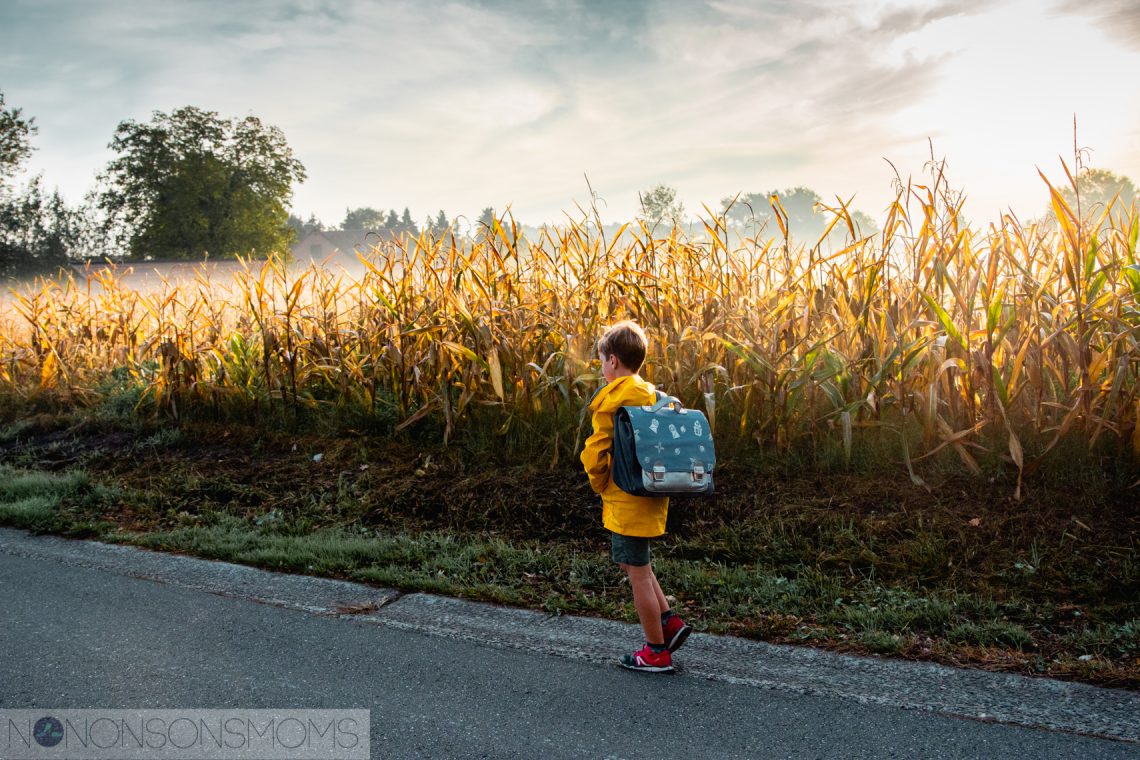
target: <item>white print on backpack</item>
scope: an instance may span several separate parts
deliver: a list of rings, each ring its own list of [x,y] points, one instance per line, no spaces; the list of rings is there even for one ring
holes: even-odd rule
[[[680,455],[681,451],[679,448],[675,448],[674,450],[674,454],[676,455]]]
[[[635,439],[636,443],[640,441],[640,430],[635,428],[634,431]]]
[[[694,422],[693,427],[693,431],[695,435],[699,437],[703,435],[703,429],[699,420]],[[703,451],[703,446],[701,450]]]
[[[659,441],[654,447],[657,451],[659,453],[663,452],[664,451],[664,447]]]
[[[652,419],[649,426],[651,432],[656,433],[659,427],[659,421],[656,419]]]
[[[687,432],[686,427],[682,425],[679,429],[680,431],[680,433],[684,434]]]
[[[669,430],[673,439],[677,439],[680,438],[680,434],[674,425],[670,424],[668,427]]]

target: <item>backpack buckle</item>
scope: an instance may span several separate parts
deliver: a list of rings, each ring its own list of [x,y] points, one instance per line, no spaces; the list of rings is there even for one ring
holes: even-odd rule
[[[667,470],[663,464],[655,464],[651,473],[652,480],[657,481],[663,481]]]
[[[706,473],[704,465],[700,464],[695,464],[691,471],[691,477],[693,482],[703,482]]]

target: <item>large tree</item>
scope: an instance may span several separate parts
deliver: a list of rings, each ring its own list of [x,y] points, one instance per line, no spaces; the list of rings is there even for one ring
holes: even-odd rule
[[[156,111],[147,124],[129,120],[119,123],[109,147],[118,154],[100,177],[103,187],[98,204],[108,214],[109,223],[124,228],[132,257],[199,258],[206,254],[216,258],[285,252],[294,235],[287,222],[293,183],[305,180],[305,170],[288,146],[282,131],[251,116],[240,119],[221,119],[217,113],[188,106],[167,114]]]
[[[68,208],[57,191],[47,193],[43,188],[41,178],[36,175],[18,192],[0,191],[0,276],[7,276],[51,271],[67,264],[68,256],[74,253],[80,241],[83,221],[78,212]]]
[[[385,212],[369,207],[361,207],[354,209],[346,209],[345,218],[341,226],[341,230],[360,230],[377,231],[383,229],[385,222]]]
[[[426,233],[437,236],[441,236],[446,233],[449,227],[449,222],[444,211],[441,209],[435,219],[429,214],[426,218],[422,228]]]
[[[30,139],[37,130],[33,118],[22,118],[22,110],[17,108],[5,108],[5,96],[0,90],[0,184],[10,177],[24,160],[28,158],[33,150]]]
[[[294,230],[297,241],[314,231],[319,231],[325,229],[323,222],[311,213],[307,221],[293,214],[288,215],[287,224]]]
[[[405,207],[399,223],[398,234],[404,234],[419,235],[419,229],[412,217],[409,208]]]
[[[798,186],[793,188],[757,193],[743,194],[734,198],[725,198],[722,202],[728,220],[748,229],[755,230],[765,225],[770,234],[780,235],[771,198],[775,195],[787,217],[786,222],[791,235],[802,240],[815,239],[823,232],[826,222],[817,205],[822,200],[815,191],[805,187]]]
[[[664,221],[674,225],[679,225],[684,211],[683,205],[677,198],[677,190],[671,186],[660,184],[639,195],[641,207],[641,215],[651,230]]]
[[[1098,218],[1115,200],[1119,205],[1118,210],[1128,209],[1136,195],[1136,186],[1127,176],[1118,175],[1107,169],[1096,168],[1083,171],[1077,176],[1076,184],[1080,194],[1079,208],[1082,216]],[[1075,214],[1078,209],[1078,202],[1076,193],[1070,185],[1061,189],[1061,194]]]
[[[832,220],[831,212],[826,210],[820,196],[812,189],[801,186],[780,190],[742,194],[722,199],[722,208],[727,220],[749,235],[762,234],[778,238],[782,236],[773,198],[777,198],[790,237],[801,243],[813,245],[818,241]],[[879,231],[876,222],[861,210],[848,209],[857,235],[867,236]],[[850,234],[846,224],[841,221],[831,229],[828,239],[835,244],[843,243]]]
[[[0,277],[49,271],[65,264],[78,239],[79,216],[66,206],[58,192],[46,193],[39,176],[33,177],[21,186],[8,184],[21,168],[21,164],[33,153],[31,138],[37,131],[33,118],[23,118],[21,109],[5,107],[4,95],[0,91]]]
[[[493,207],[485,207],[480,214],[477,221],[477,225],[490,229],[494,224],[497,218],[495,210]]]

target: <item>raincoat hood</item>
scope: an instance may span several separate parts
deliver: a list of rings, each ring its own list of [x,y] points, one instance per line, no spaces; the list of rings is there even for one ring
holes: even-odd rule
[[[635,374],[616,378],[598,389],[589,402],[589,409],[595,413],[599,412],[613,414],[619,407],[627,405],[638,405],[653,403],[656,399],[654,386]]]

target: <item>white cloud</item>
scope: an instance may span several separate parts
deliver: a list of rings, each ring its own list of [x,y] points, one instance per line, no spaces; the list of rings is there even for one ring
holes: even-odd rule
[[[1140,4],[1133,0],[1062,0],[1057,6],[1059,11],[1092,18],[1109,34],[1134,48],[1140,49]]]
[[[108,159],[105,147],[117,122],[192,103],[234,116],[252,113],[283,129],[310,177],[296,192],[295,207],[336,224],[347,206],[410,207],[417,219],[442,207],[451,215],[512,203],[522,220],[556,219],[586,197],[584,173],[608,202],[607,215],[617,219],[635,212],[637,192],[659,182],[674,183],[691,211],[734,193],[805,183],[826,195],[860,193],[856,205],[877,213],[890,193],[887,155],[905,171],[922,167],[928,134],[950,155],[968,189],[991,207],[1031,202],[1035,190],[1022,182],[1045,147],[1059,151],[1057,112],[1082,111],[1090,139],[1125,171],[1136,169],[1138,133],[1107,113],[1124,95],[1107,96],[1101,83],[1075,83],[1063,59],[1041,50],[1062,20],[1027,3],[981,3],[976,0],[909,0],[905,2],[712,0],[706,4],[660,0],[615,3],[505,2],[258,2],[93,4],[17,5],[0,37],[0,80],[10,101],[39,121],[37,165],[74,200]],[[1129,5],[1098,0],[1099,15],[1068,25],[1084,59],[1109,72],[1136,60],[1118,45],[1107,44],[1094,22]]]

